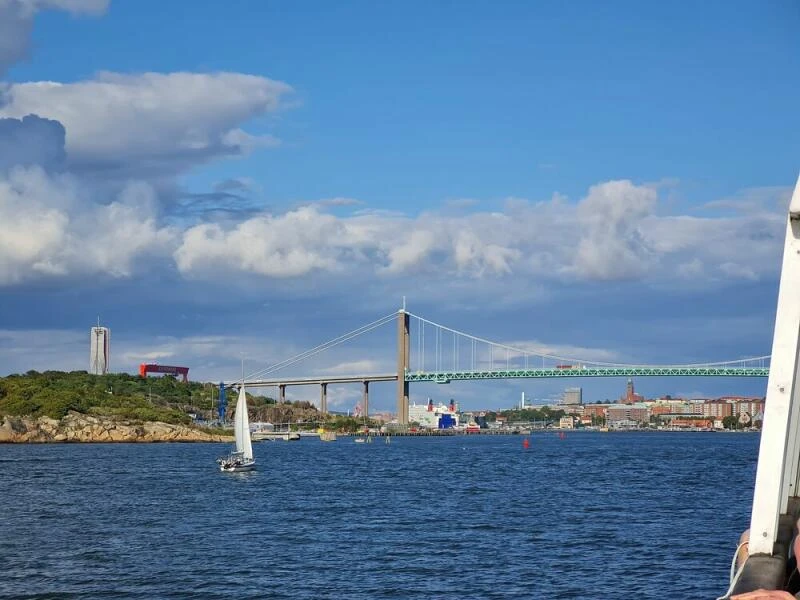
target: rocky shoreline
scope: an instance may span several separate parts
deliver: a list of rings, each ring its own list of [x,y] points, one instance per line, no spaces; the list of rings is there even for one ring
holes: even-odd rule
[[[34,418],[5,416],[0,418],[0,443],[46,443],[79,442],[233,442],[233,437],[208,433],[193,427],[159,422],[142,422],[116,419],[109,417],[89,415],[71,412],[60,420],[47,417]]]

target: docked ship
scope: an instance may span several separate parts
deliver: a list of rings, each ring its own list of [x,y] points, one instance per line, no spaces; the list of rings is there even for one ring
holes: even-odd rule
[[[452,399],[448,405],[441,403],[434,405],[433,400],[428,397],[428,403],[424,405],[418,405],[414,404],[408,407],[409,417],[409,422],[417,422],[423,427],[429,429],[459,429],[459,417],[456,405]]]

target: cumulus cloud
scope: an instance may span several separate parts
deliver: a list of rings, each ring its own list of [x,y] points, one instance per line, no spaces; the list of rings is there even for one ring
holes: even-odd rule
[[[343,226],[335,216],[320,213],[312,207],[305,207],[280,216],[262,215],[248,220],[227,231],[217,224],[203,224],[191,228],[184,233],[182,243],[174,255],[178,268],[186,275],[224,270],[239,270],[272,277],[288,277],[304,275],[317,269],[335,270],[338,260],[337,245],[344,250],[348,243]]]
[[[629,181],[613,181],[592,186],[585,197],[575,204],[557,195],[550,201],[534,203],[515,200],[501,213],[478,213],[447,217],[435,211],[412,218],[396,214],[358,213],[344,217],[333,216],[314,204],[279,215],[262,214],[233,225],[203,224],[187,229],[174,256],[179,270],[190,278],[222,271],[251,273],[266,277],[301,277],[314,273],[372,272],[381,277],[447,275],[454,279],[513,278],[519,280],[604,281],[637,278],[647,281],[687,281],[703,275],[704,281],[758,278],[775,272],[780,246],[783,217],[778,211],[722,217],[662,216],[657,213],[657,193],[652,187],[636,185]]]
[[[5,105],[0,106],[0,116],[20,118],[31,113],[59,121],[66,128],[66,150],[71,170],[98,172],[111,176],[176,174],[194,165],[219,157],[242,155],[260,147],[277,145],[277,140],[269,134],[255,135],[242,130],[240,126],[249,120],[278,110],[291,89],[287,84],[258,76],[224,72],[211,74],[178,72],[169,74],[153,73],[134,74],[100,73],[93,79],[74,83],[32,82],[11,85],[7,91]]]
[[[357,211],[343,217],[326,212],[324,204],[307,205],[279,214],[260,212],[250,204],[247,211],[230,210],[222,220],[213,212],[198,210],[193,224],[167,226],[152,185],[131,181],[110,199],[87,201],[91,194],[74,175],[47,172],[39,167],[15,167],[0,185],[0,285],[37,278],[98,273],[124,278],[148,268],[146,259],[173,260],[179,274],[187,279],[215,278],[223,273],[230,278],[269,278],[321,282],[325,274],[337,278],[352,276],[387,284],[401,277],[410,285],[424,285],[444,276],[464,294],[475,293],[479,282],[512,284],[521,297],[554,281],[565,284],[637,278],[649,284],[707,285],[714,282],[752,281],[776,274],[784,220],[781,212],[739,212],[726,216],[659,215],[655,189],[625,181],[605,182],[591,187],[576,204],[556,194],[551,200],[534,203],[516,199],[499,212],[482,212],[453,216],[435,210],[412,218],[398,213]],[[219,189],[241,190],[243,183],[230,181]]]
[[[31,31],[34,17],[38,11],[50,9],[62,10],[75,14],[100,15],[106,11],[108,4],[108,0],[0,0],[0,78],[4,75],[7,68],[27,56]]]
[[[650,252],[645,236],[641,230],[642,220],[653,212],[656,202],[656,191],[649,188],[635,185],[628,180],[608,182],[591,187],[587,196],[578,204],[577,217],[584,228],[577,249],[574,266],[579,274],[592,279],[611,280],[639,277],[648,267]]]
[[[100,273],[115,277],[130,276],[139,257],[167,252],[174,234],[169,228],[160,227],[153,211],[152,189],[145,183],[135,183],[125,187],[120,195],[108,204],[87,204],[82,197],[83,191],[78,181],[66,174],[51,175],[38,167],[14,167],[7,177],[0,180],[0,286],[48,276],[86,275]]]

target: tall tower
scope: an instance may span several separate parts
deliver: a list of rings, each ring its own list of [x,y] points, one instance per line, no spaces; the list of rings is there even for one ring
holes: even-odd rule
[[[105,327],[101,327],[98,320],[98,325],[90,329],[90,362],[89,373],[97,375],[105,374],[108,372],[109,362],[110,330]]]
[[[634,384],[632,378],[627,379],[626,394],[626,402],[632,403],[635,400],[634,395],[635,395]]]
[[[409,384],[405,379],[406,373],[409,367],[410,347],[410,331],[409,326],[410,318],[409,314],[405,310],[405,299],[404,306],[398,313],[397,321],[398,325],[397,344],[397,404],[398,422],[404,425],[408,424],[409,414]]]

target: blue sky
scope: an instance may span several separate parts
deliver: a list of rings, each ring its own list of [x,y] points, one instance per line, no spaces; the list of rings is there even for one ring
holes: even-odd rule
[[[800,43],[794,35],[800,14],[796,2],[616,3],[572,2],[298,3],[174,3],[52,0],[44,6],[16,0],[0,2],[0,81],[5,81],[0,112],[0,371],[86,368],[86,331],[99,313],[112,330],[113,367],[132,372],[143,359],[190,366],[195,379],[235,378],[242,351],[256,370],[397,309],[404,294],[416,314],[497,341],[625,362],[701,362],[769,354],[785,206],[798,173],[797,106]],[[439,387],[412,386],[413,398],[456,398],[467,408],[510,405],[520,394],[551,398],[571,383],[545,381]],[[394,345],[390,328],[298,367],[295,374],[334,369],[392,369]],[[645,394],[763,393],[763,380],[637,380]],[[581,381],[590,400],[619,396],[624,380]],[[373,409],[393,409],[392,388],[372,390]],[[332,400],[344,409],[356,404],[358,389],[338,389]],[[296,388],[296,398],[316,398],[318,390]]]

